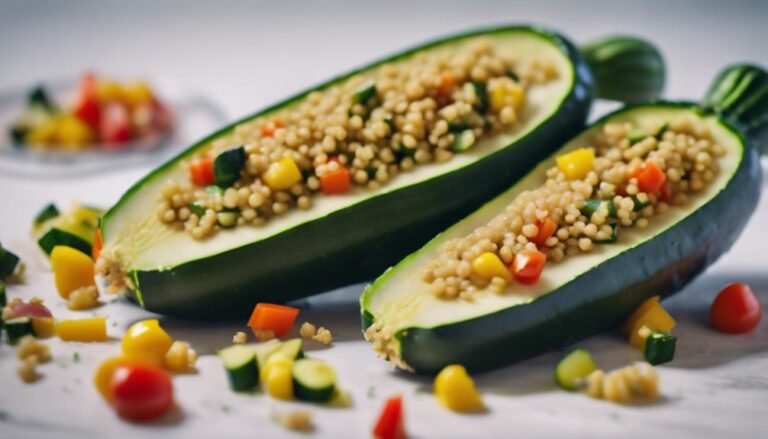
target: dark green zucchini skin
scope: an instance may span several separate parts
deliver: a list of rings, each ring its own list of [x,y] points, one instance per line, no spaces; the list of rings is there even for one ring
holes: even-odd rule
[[[511,32],[530,32],[548,40],[571,60],[574,77],[572,87],[555,113],[518,141],[464,168],[372,198],[253,244],[182,264],[163,271],[134,271],[129,274],[135,286],[131,294],[148,310],[177,317],[208,320],[246,317],[256,302],[285,302],[349,284],[369,280],[433,237],[435,233],[463,217],[506,188],[584,126],[593,97],[593,85],[591,73],[576,47],[565,38],[550,31],[524,26],[517,26],[474,31],[419,46],[395,57],[379,61],[361,70],[446,42],[477,35]],[[309,90],[245,119],[269,112],[305,95]],[[110,219],[120,202],[101,221],[107,244]],[[199,142],[192,149],[233,128],[236,123]],[[142,186],[141,180],[122,197],[127,197]],[[176,165],[179,157],[156,170],[161,173],[166,167]],[[356,71],[332,81],[355,74]]]
[[[740,234],[758,203],[762,180],[757,151],[751,141],[729,122],[721,118],[721,123],[742,139],[742,160],[731,180],[717,195],[695,212],[657,236],[594,267],[563,286],[527,304],[512,307],[489,315],[431,328],[407,328],[397,332],[403,359],[419,373],[434,374],[447,364],[459,363],[473,371],[484,371],[530,357],[557,347],[561,347],[616,326],[645,300],[655,295],[667,296],[679,290],[730,248]],[[688,107],[697,112],[702,110],[693,104],[659,102],[645,105],[663,107]],[[600,124],[615,115],[639,106],[633,106],[611,113],[594,124]],[[363,328],[371,324],[372,316],[363,310]]]

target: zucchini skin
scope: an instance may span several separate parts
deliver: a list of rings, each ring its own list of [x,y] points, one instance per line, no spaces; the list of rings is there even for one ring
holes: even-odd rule
[[[255,302],[265,301],[281,303],[338,287],[371,279],[433,237],[435,231],[443,229],[473,211],[486,201],[504,190],[585,125],[593,96],[592,74],[575,46],[558,34],[533,27],[515,26],[469,32],[416,47],[394,57],[382,60],[333,80],[338,81],[364,70],[436,45],[472,36],[511,32],[533,34],[550,42],[570,59],[573,69],[573,84],[555,113],[521,139],[464,168],[409,186],[381,194],[318,219],[302,224],[266,239],[222,253],[191,261],[163,270],[132,271],[128,274],[133,284],[131,296],[149,311],[189,319],[211,320],[246,317]],[[123,201],[140,189],[144,181],[178,163],[186,154],[217,136],[232,130],[236,122],[196,144],[133,186],[103,219],[102,226],[106,244],[109,238],[110,216],[115,215]],[[327,84],[298,95],[242,120],[247,120],[286,105],[316,89],[323,89]]]
[[[561,287],[526,304],[515,306],[487,315],[431,328],[403,328],[394,335],[399,340],[402,359],[418,373],[434,374],[447,364],[461,364],[473,371],[489,370],[566,345],[616,326],[630,315],[637,306],[654,295],[669,296],[682,288],[731,247],[747,223],[759,200],[762,178],[757,151],[751,141],[729,122],[719,116],[718,121],[742,140],[742,159],[728,184],[713,198],[693,213],[658,235],[592,268]],[[702,111],[693,104],[661,102],[628,107],[608,115],[594,123],[599,124],[617,114],[640,106],[687,107],[694,111]],[[369,311],[362,307],[363,330],[375,320]]]

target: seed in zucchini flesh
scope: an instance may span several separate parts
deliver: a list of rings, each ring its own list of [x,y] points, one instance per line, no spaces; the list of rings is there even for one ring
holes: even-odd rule
[[[213,163],[214,177],[216,185],[222,188],[226,188],[232,186],[240,177],[240,173],[245,163],[246,157],[244,146],[240,146],[226,150],[217,155]]]
[[[571,352],[558,363],[555,370],[555,382],[562,388],[568,390],[576,390],[579,386],[581,381],[591,374],[597,367],[590,353],[584,349],[578,349]]]

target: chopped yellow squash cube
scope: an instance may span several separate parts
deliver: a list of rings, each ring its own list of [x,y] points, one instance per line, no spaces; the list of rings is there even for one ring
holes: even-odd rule
[[[291,157],[287,156],[282,158],[279,162],[273,163],[269,168],[264,175],[264,179],[269,187],[276,190],[283,190],[288,189],[295,184],[301,181],[302,177],[301,172],[294,160]]]
[[[94,269],[94,264],[91,257],[73,248],[65,246],[55,246],[52,251],[50,256],[50,260],[54,275],[54,280],[57,291],[61,297],[67,299],[72,292],[80,288],[91,286],[95,286]]]
[[[434,383],[434,389],[435,395],[439,402],[447,408],[453,411],[462,412],[475,412],[484,410],[484,405],[480,396],[475,387],[474,382],[462,365],[448,365],[436,377]]]
[[[556,162],[559,169],[564,173],[566,178],[570,180],[584,179],[593,168],[595,157],[595,151],[591,148],[580,148],[568,153],[556,157]]]
[[[495,277],[499,277],[504,279],[508,282],[512,280],[512,275],[508,268],[503,263],[499,257],[495,253],[486,252],[474,259],[472,263],[472,269],[475,274],[488,279]]]
[[[78,319],[64,320],[56,321],[55,330],[58,337],[65,341],[95,342],[107,340],[106,321],[105,317],[95,317]]]

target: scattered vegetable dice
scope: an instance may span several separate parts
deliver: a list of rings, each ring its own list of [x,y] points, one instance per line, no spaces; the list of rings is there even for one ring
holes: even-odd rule
[[[258,303],[255,307],[249,320],[248,325],[254,332],[259,331],[272,331],[277,338],[288,333],[292,327],[299,312],[299,309],[282,305],[271,304],[267,303]]]
[[[173,403],[173,388],[170,376],[167,372],[160,368],[146,364],[136,363],[132,364],[119,364],[113,372],[110,385],[112,397],[111,402],[120,417],[133,421],[144,421],[156,418],[166,413],[171,407]]]
[[[50,257],[51,264],[54,274],[54,280],[58,293],[62,298],[67,299],[72,292],[80,288],[91,286],[95,286],[94,273],[94,264],[90,256],[70,247],[58,245],[53,248]]]
[[[564,173],[566,178],[570,180],[584,179],[590,171],[592,171],[595,158],[595,153],[593,149],[589,148],[581,148],[565,154],[556,157],[556,163],[559,169]]]
[[[593,372],[598,368],[589,352],[584,349],[576,349],[563,358],[557,365],[555,372],[555,382],[562,388],[568,390],[574,390],[578,389],[581,383]]]
[[[106,321],[104,317],[92,317],[88,318],[65,320],[56,321],[55,331],[58,337],[65,341],[98,342],[107,340]]]
[[[467,374],[466,369],[460,365],[448,365],[435,377],[434,386],[435,395],[440,403],[450,410],[458,412],[475,412],[484,410],[484,405],[471,377]]]
[[[172,339],[160,325],[157,319],[148,319],[133,324],[128,329],[122,339],[121,346],[124,357],[130,360],[160,366],[164,365],[166,354],[173,343]]]
[[[377,439],[406,439],[404,423],[404,416],[401,396],[396,396],[388,399],[385,404],[374,427],[373,436]]]
[[[711,306],[711,320],[713,327],[719,331],[727,333],[736,334],[748,332],[755,328],[761,319],[762,311],[760,303],[754,293],[748,285],[741,283],[734,283],[725,287],[717,296]]]

